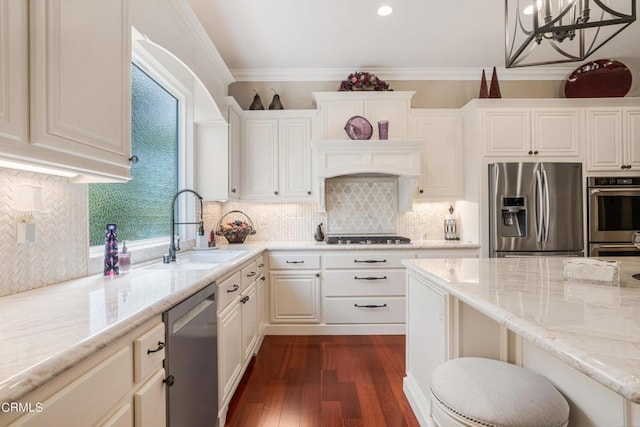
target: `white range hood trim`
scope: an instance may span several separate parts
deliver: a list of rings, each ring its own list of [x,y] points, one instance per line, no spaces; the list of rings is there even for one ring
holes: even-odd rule
[[[386,140],[321,140],[312,142],[316,167],[316,175],[318,179],[318,202],[320,211],[326,211],[325,198],[325,179],[338,176],[360,174],[385,174],[398,176],[398,210],[402,212],[411,210],[413,198],[417,187],[421,171],[421,148],[425,140],[404,140],[400,141]]]

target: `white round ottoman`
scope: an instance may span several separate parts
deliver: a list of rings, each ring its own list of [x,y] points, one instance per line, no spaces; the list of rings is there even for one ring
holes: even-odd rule
[[[569,415],[569,405],[560,392],[544,377],[524,368],[504,362],[482,358],[467,357],[449,360],[436,368],[431,379],[431,401],[432,417],[439,427],[459,426],[558,427],[567,426]]]

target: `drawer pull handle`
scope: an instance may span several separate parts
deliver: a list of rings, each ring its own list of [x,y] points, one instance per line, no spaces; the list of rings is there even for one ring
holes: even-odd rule
[[[286,263],[289,264],[303,264],[304,262],[304,260],[300,261],[288,261],[287,259]]]
[[[355,259],[354,262],[357,263],[384,263],[388,261],[386,259],[380,260],[359,260]]]
[[[240,285],[234,284],[232,289],[228,290],[227,289],[227,293],[232,293],[238,291],[240,287],[238,286]]]
[[[153,350],[149,349],[147,350],[147,354],[155,353],[160,351],[165,348],[165,343],[163,342],[158,341],[157,348]]]
[[[262,263],[257,266],[260,268],[261,268],[265,266],[266,265]]]
[[[354,279],[357,280],[383,280],[387,279],[387,276],[377,277],[373,276],[363,277],[354,276]]]
[[[246,277],[252,277],[256,275],[257,273],[253,271],[249,273],[249,275],[248,273]]]
[[[374,305],[370,304],[368,305],[364,305],[354,304],[354,307],[361,308],[382,308],[387,307],[387,303],[380,305]]]

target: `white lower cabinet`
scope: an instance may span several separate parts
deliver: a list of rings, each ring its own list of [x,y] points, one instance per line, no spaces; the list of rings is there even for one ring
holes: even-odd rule
[[[219,395],[219,404],[220,408],[226,408],[235,389],[236,382],[242,370],[243,355],[242,346],[242,315],[241,308],[239,304],[239,297],[231,303],[231,304],[218,314],[218,373]]]
[[[220,425],[224,425],[229,403],[250,361],[260,344],[264,331],[260,329],[260,307],[264,305],[263,296],[259,291],[259,285],[265,282],[259,279],[263,275],[264,259],[261,255],[246,263],[237,270],[218,281],[218,413]]]
[[[21,402],[30,403],[34,409],[40,403],[43,410],[32,412],[17,418],[14,413],[0,413],[0,425],[21,426],[86,426],[90,425],[152,427],[164,425],[166,404],[163,366],[164,350],[155,351],[152,358],[146,358],[148,350],[156,350],[157,343],[138,354],[135,350],[136,342],[150,342],[143,337],[164,341],[164,323],[158,318],[148,322],[74,366],[69,370],[22,399]],[[144,373],[137,379],[135,372]]]
[[[342,253],[325,255],[323,279],[324,291],[324,321],[328,324],[405,324],[405,286],[404,269],[401,263],[402,259],[414,257],[413,253],[405,251],[382,252],[372,251],[350,251]]]
[[[276,253],[269,256],[270,273],[269,277],[270,293],[270,322],[275,323],[320,323],[320,255],[314,254],[286,253]]]
[[[407,276],[407,325],[406,336],[407,344],[405,389],[412,390],[407,394],[420,402],[411,405],[421,425],[431,425],[426,422],[430,417],[430,406],[429,402],[430,390],[429,386],[432,373],[439,365],[450,358],[448,344],[448,298],[446,293],[418,277],[410,273]]]

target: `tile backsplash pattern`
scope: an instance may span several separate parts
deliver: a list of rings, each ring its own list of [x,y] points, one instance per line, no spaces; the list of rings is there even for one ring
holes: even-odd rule
[[[0,257],[3,267],[0,271],[0,297],[30,290],[99,272],[99,266],[92,270],[88,269],[88,192],[86,184],[72,184],[65,178],[0,168]],[[257,234],[249,237],[247,241],[312,241],[318,223],[327,224],[327,214],[318,212],[316,202],[294,203],[260,203],[231,201],[226,203],[210,202],[205,204],[204,216],[206,233],[216,225],[223,214],[232,210],[239,210],[249,215],[257,230]],[[413,212],[396,214],[396,233],[409,237],[413,240],[428,239],[438,240],[443,239],[443,221],[450,202],[437,203],[414,203]],[[23,214],[12,209],[16,188],[22,184],[42,185],[49,212],[45,214],[36,214],[36,243],[16,243],[16,225]],[[152,249],[137,250],[132,253],[133,262],[140,262],[155,257],[160,259],[161,252],[166,252],[166,244],[150,255],[143,253]],[[217,243],[226,243],[224,237],[216,236]]]
[[[0,297],[87,275],[88,236],[87,186],[83,184],[69,184],[67,178],[4,169],[0,169],[0,255],[3,263],[0,272]],[[36,242],[18,244],[16,240],[16,225],[23,213],[13,210],[15,195],[21,184],[43,185],[43,193],[49,213],[35,213],[36,233]]]
[[[326,179],[326,203],[328,220],[327,229],[328,234],[392,234],[396,232],[396,220],[398,200],[397,177],[345,177]]]
[[[322,222],[326,234],[327,214],[318,212],[316,202],[294,203],[256,203],[231,201],[226,203],[208,202],[205,207],[205,227],[208,232],[211,226],[215,226],[223,214],[232,210],[239,210],[247,214],[251,218],[256,229],[257,233],[248,237],[246,242],[275,241],[312,241],[317,225]],[[398,213],[396,220],[397,227],[394,231],[413,240],[444,240],[444,219],[452,202],[413,203],[413,212]],[[217,244],[226,243],[225,237],[217,236]],[[221,213],[217,216],[211,216],[207,213],[214,213],[217,209]]]

